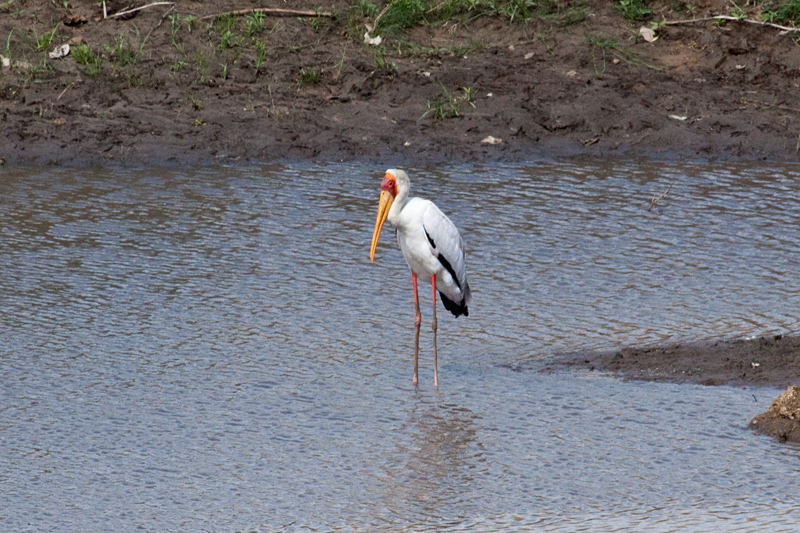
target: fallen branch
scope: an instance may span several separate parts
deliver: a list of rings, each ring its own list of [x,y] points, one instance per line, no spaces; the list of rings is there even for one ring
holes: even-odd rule
[[[680,25],[715,20],[722,20],[742,22],[766,26],[776,28],[786,32],[800,32],[800,28],[787,27],[772,23],[750,19],[745,19],[733,16],[719,15],[718,16],[704,17],[700,18],[665,22],[665,25]]]
[[[119,12],[111,15],[105,15],[105,1],[104,3],[104,18],[114,18],[123,16],[151,7],[163,5],[171,5],[174,9],[175,2],[156,2],[146,5],[124,11]]]
[[[659,201],[667,194],[674,184],[674,181],[661,195],[657,197],[653,197],[650,201],[650,204],[647,210],[649,212],[657,203]]]
[[[211,15],[201,17],[200,20],[207,20],[214,19],[225,16],[244,16],[259,13],[276,16],[318,17],[325,17],[332,18],[333,14],[329,12],[322,12],[303,10],[298,10],[275,8],[251,8],[232,11]]]

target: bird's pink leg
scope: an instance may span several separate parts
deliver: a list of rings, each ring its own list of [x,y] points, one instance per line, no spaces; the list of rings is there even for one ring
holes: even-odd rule
[[[415,342],[414,365],[413,381],[412,382],[415,387],[418,385],[418,365],[419,343],[419,337],[421,322],[421,314],[418,297],[417,280],[416,274],[412,271],[412,280],[414,292],[415,314]]]
[[[433,342],[433,351],[434,373],[434,384],[435,388],[438,388],[438,376],[437,353],[437,340],[436,342],[437,330],[436,305],[436,275],[432,274],[432,289],[433,303],[432,320]]]

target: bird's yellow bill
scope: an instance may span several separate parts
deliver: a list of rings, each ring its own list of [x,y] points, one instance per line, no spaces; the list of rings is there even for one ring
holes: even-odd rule
[[[389,213],[392,204],[395,198],[387,191],[381,191],[380,196],[377,216],[370,251],[370,258],[371,262],[374,261],[374,257],[377,244],[382,227]]]

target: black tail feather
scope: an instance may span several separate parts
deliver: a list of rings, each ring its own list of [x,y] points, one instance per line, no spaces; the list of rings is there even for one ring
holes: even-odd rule
[[[444,294],[440,291],[439,293],[442,301],[446,309],[452,313],[456,318],[462,315],[467,316],[469,315],[468,308],[463,298],[461,303],[456,303],[451,300]]]

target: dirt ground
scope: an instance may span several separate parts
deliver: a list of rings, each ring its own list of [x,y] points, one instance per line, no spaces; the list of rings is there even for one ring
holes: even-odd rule
[[[363,43],[364,20],[347,18],[352,0],[184,1],[142,9],[127,17],[103,19],[101,3],[91,0],[25,0],[1,0],[0,6],[0,47],[13,66],[0,69],[0,155],[7,163],[80,165],[233,162],[375,160],[384,166],[501,160],[512,161],[570,155],[618,155],[677,158],[794,160],[798,158],[800,59],[799,35],[753,24],[704,22],[660,27],[657,40],[649,44],[637,32],[647,21],[672,20],[730,13],[732,3],[722,0],[700,0],[689,14],[652,0],[653,14],[640,24],[624,20],[613,2],[601,0],[563,0],[555,13],[520,24],[496,17],[414,28],[401,38],[387,36],[379,48]],[[251,7],[315,9],[337,13],[335,18],[265,17],[262,32],[249,33],[245,16],[235,17],[235,25],[227,30],[218,19],[201,20],[205,16]],[[93,66],[76,62],[75,48],[84,42],[99,63]],[[44,59],[47,52],[64,43],[72,43],[73,53],[61,59]],[[106,1],[108,15],[150,2]],[[37,52],[41,38],[54,31],[52,43]],[[497,144],[481,142],[489,136],[503,140]]]
[[[0,66],[0,163],[11,165],[179,165],[289,161],[374,161],[381,167],[468,162],[513,161],[572,156],[622,156],[675,159],[795,161],[800,149],[800,34],[748,23],[711,21],[660,26],[655,42],[647,42],[639,35],[639,26],[731,13],[733,3],[726,0],[701,0],[690,6],[675,0],[652,0],[653,14],[637,24],[625,20],[611,0],[562,0],[553,11],[523,24],[493,16],[416,27],[401,36],[387,34],[379,47],[363,43],[369,17],[352,17],[351,0],[237,0],[185,0],[151,6],[121,18],[114,14],[152,2],[106,0],[107,18],[97,0],[0,0],[0,48],[9,65]],[[621,350],[614,354],[584,354],[563,362],[564,366],[610,370],[632,378],[717,384],[786,386],[800,382],[800,341],[796,337]],[[213,18],[232,9],[266,8],[331,11],[335,17],[265,16],[260,30],[247,16]],[[46,56],[62,44],[71,44],[71,54],[57,60]]]
[[[800,383],[800,337],[789,337],[777,336],[746,340],[725,340],[646,347],[627,347],[611,353],[584,353],[567,355],[559,361],[558,366],[614,372],[631,379],[694,383],[705,385],[768,386],[783,388]]]

